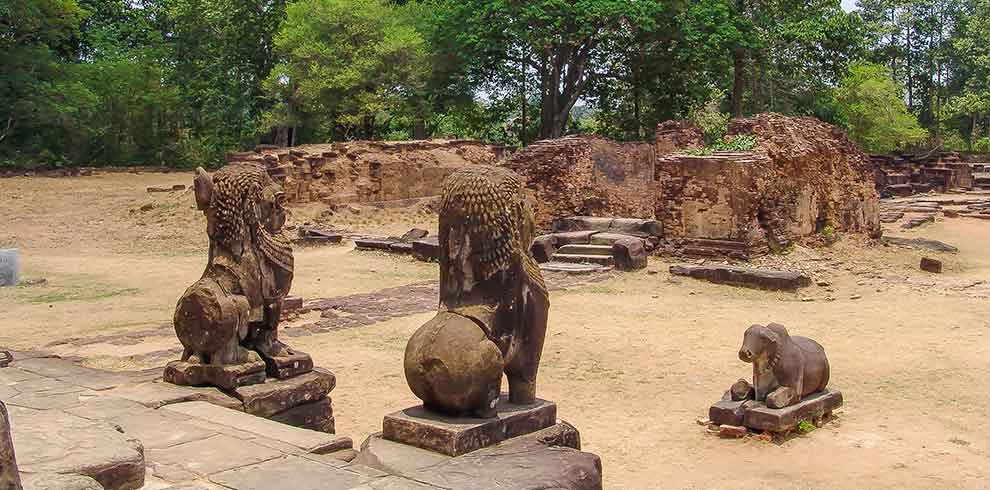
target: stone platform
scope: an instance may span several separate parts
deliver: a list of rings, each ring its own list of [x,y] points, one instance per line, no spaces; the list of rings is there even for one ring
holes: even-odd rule
[[[757,431],[784,432],[794,430],[800,422],[807,421],[829,415],[835,409],[842,405],[843,399],[841,391],[826,389],[806,397],[799,403],[780,409],[767,408],[764,403],[753,400],[746,400],[734,401],[727,396],[710,407],[709,418],[712,424],[720,425],[741,426]]]
[[[383,439],[437,452],[449,456],[459,456],[509,439],[553,426],[556,422],[556,405],[552,402],[538,399],[534,404],[518,405],[509,403],[507,395],[503,394],[498,403],[497,416],[489,419],[479,418],[444,416],[428,411],[422,405],[386,415],[383,422]]]
[[[563,423],[455,458],[374,437],[365,444],[366,453],[356,453],[349,438],[287,425],[245,413],[246,402],[212,388],[193,388],[163,383],[160,369],[136,372],[110,372],[84,367],[70,361],[41,353],[14,352],[12,364],[0,369],[0,395],[9,409],[12,440],[24,490],[266,490],[274,486],[296,490],[473,490],[496,487],[503,490],[546,488],[573,490],[601,490],[601,461],[596,455],[581,452],[578,431]],[[255,397],[252,406],[271,411],[281,406],[278,396]],[[302,384],[325,387],[329,377],[317,375]],[[328,397],[314,403],[329,403]]]
[[[390,490],[479,489],[522,490],[549,488],[561,490],[602,490],[602,469],[600,457],[581,451],[580,435],[574,427],[563,421],[544,429],[498,443],[461,456],[453,457],[384,439],[381,433],[373,434],[362,444],[360,452],[353,463],[371,467],[423,485],[386,487]]]

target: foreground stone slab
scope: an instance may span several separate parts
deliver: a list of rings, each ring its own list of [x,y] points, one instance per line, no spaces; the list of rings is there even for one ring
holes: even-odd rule
[[[312,371],[301,375],[286,379],[267,379],[265,383],[238,387],[233,392],[235,396],[243,402],[244,410],[248,413],[262,417],[269,417],[300,405],[317,401],[326,397],[335,387],[336,381],[334,374],[325,370],[317,368]]]
[[[121,433],[105,422],[92,421],[57,410],[39,410],[10,407],[11,426],[20,470],[25,473],[73,475],[81,475],[91,478],[108,490],[134,490],[144,485],[145,469],[144,449],[141,442],[128,434]]]
[[[751,429],[775,432],[785,432],[795,429],[800,422],[827,415],[843,404],[843,398],[841,392],[837,390],[827,389],[808,396],[798,403],[794,405],[779,409],[772,409],[762,405],[755,406],[747,410],[742,424]]]
[[[341,437],[331,434],[295,427],[252,415],[212,405],[205,402],[186,402],[165,407],[161,410],[206,420],[213,423],[289,444],[307,453],[322,454],[350,448],[354,445],[349,438]]]
[[[430,467],[448,460],[452,457],[440,453],[384,439],[381,432],[370,435],[362,444],[359,453],[354,462],[390,473],[397,474],[406,474],[422,468]]]
[[[668,269],[672,275],[686,276],[715,283],[772,290],[794,290],[811,285],[811,278],[800,273],[723,265],[673,265]]]
[[[200,477],[207,476],[239,467],[258,463],[282,457],[284,453],[258,444],[221,434],[207,439],[181,444],[164,449],[148,449],[147,456],[149,463],[165,465],[186,471]]]
[[[469,490],[529,490],[538,489],[583,490],[602,490],[602,466],[599,456],[577,450],[574,446],[580,447],[580,436],[573,427],[563,422],[554,426],[458,457],[452,458],[445,462],[401,475],[417,482],[446,489]],[[397,486],[402,489],[410,487]]]
[[[53,378],[70,384],[97,391],[106,390],[130,381],[127,375],[101,370],[84,367],[70,361],[56,357],[36,357],[25,359],[18,359],[14,364],[18,369],[49,378]]]
[[[239,490],[270,490],[274,488],[283,488],[295,490],[344,490],[353,488],[370,479],[359,474],[298,457],[290,456],[252,465],[240,467],[211,476],[210,480],[224,487]]]
[[[23,481],[23,490],[104,490],[103,486],[93,479],[82,475],[58,475],[46,474],[44,475],[26,475]]]
[[[515,437],[553,426],[556,422],[556,403],[538,399],[535,403],[528,405],[515,405],[508,402],[507,396],[503,395],[498,402],[497,417],[486,419],[442,416],[427,410],[422,405],[386,415],[383,422],[383,439],[437,452],[450,456],[459,456],[503,441]]]
[[[216,405],[243,410],[243,404],[240,400],[225,394],[215,387],[193,387],[176,385],[159,380],[159,381],[122,385],[115,388],[107,393],[113,396],[137,402],[146,407],[154,409],[171,404],[192,401],[207,401]]]

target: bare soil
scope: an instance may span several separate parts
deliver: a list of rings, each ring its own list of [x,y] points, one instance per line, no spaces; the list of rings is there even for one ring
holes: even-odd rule
[[[728,287],[672,277],[666,272],[668,260],[652,257],[648,271],[609,276],[555,290],[540,380],[540,396],[558,402],[560,416],[580,429],[585,449],[602,456],[607,489],[986,489],[990,480],[990,437],[985,427],[990,395],[983,382],[990,366],[990,221],[940,218],[938,222],[907,231],[888,224],[891,235],[940,239],[961,249],[955,254],[883,246],[845,235],[829,248],[797,248],[788,255],[765,258],[759,263],[809,272],[820,284],[796,293],[768,292]],[[169,326],[176,298],[201,274],[206,258],[205,223],[188,192],[150,194],[145,187],[191,183],[191,173],[113,174],[74,178],[0,178],[0,247],[21,247],[24,278],[47,278],[45,285],[0,288],[0,345],[80,357],[90,366],[121,370],[161,366],[179,347]],[[720,440],[697,423],[730,384],[750,371],[736,356],[743,331],[752,323],[782,322],[794,333],[815,338],[825,346],[832,365],[832,386],[842,390],[847,402],[833,422],[808,434],[775,443],[752,437],[741,440]],[[412,308],[410,314],[346,328],[307,331],[304,327],[322,319],[316,311],[286,324],[285,339],[337,374],[339,384],[333,394],[338,431],[359,441],[380,428],[382,415],[416,403],[402,376],[402,354],[409,335],[433,314]],[[308,299],[345,297],[436,280],[436,267],[404,257],[358,252],[348,243],[339,246],[297,248],[294,294]],[[314,221],[359,233],[395,235],[415,226],[435,231],[436,218],[421,208],[383,211],[360,206],[328,216],[325,208],[312,206],[295,210],[293,222]],[[936,276],[917,269],[922,255],[944,260],[946,272]]]

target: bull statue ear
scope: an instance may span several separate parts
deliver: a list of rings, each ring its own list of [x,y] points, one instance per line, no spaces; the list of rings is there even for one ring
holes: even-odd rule
[[[198,209],[202,211],[209,208],[214,190],[214,186],[212,176],[201,167],[196,168],[196,175],[194,179],[194,189],[197,206]]]

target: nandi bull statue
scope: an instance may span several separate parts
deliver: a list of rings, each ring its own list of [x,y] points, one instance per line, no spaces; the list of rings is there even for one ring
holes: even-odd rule
[[[442,191],[439,220],[440,306],[437,315],[418,330],[409,340],[405,353],[404,370],[410,388],[428,410],[452,416],[470,415],[483,418],[496,417],[503,372],[508,380],[508,402],[516,404],[530,404],[536,402],[536,379],[546,332],[549,307],[549,296],[539,268],[529,251],[534,234],[532,213],[524,197],[521,180],[511,171],[496,167],[474,166],[458,170],[446,179]]]
[[[165,371],[165,381],[184,385],[210,385],[228,389],[263,382],[267,376],[285,378],[310,371],[314,364],[307,354],[293,350],[278,340],[278,326],[283,300],[290,289],[293,277],[293,249],[281,232],[286,218],[283,206],[284,196],[281,187],[272,180],[264,168],[253,164],[234,164],[223,167],[212,174],[197,168],[194,186],[197,208],[205,213],[210,244],[208,262],[202,277],[188,288],[177,303],[173,321],[176,333],[184,348],[181,360],[170,362]]]
[[[753,364],[753,384],[749,385],[745,380],[740,380],[731,389],[732,398],[736,400],[752,398],[758,401],[764,401],[769,408],[783,408],[800,402],[805,396],[824,390],[828,383],[830,374],[829,363],[823,347],[816,341],[800,336],[790,336],[784,326],[774,323],[766,325],[753,325],[747,329],[738,355],[741,360]]]

